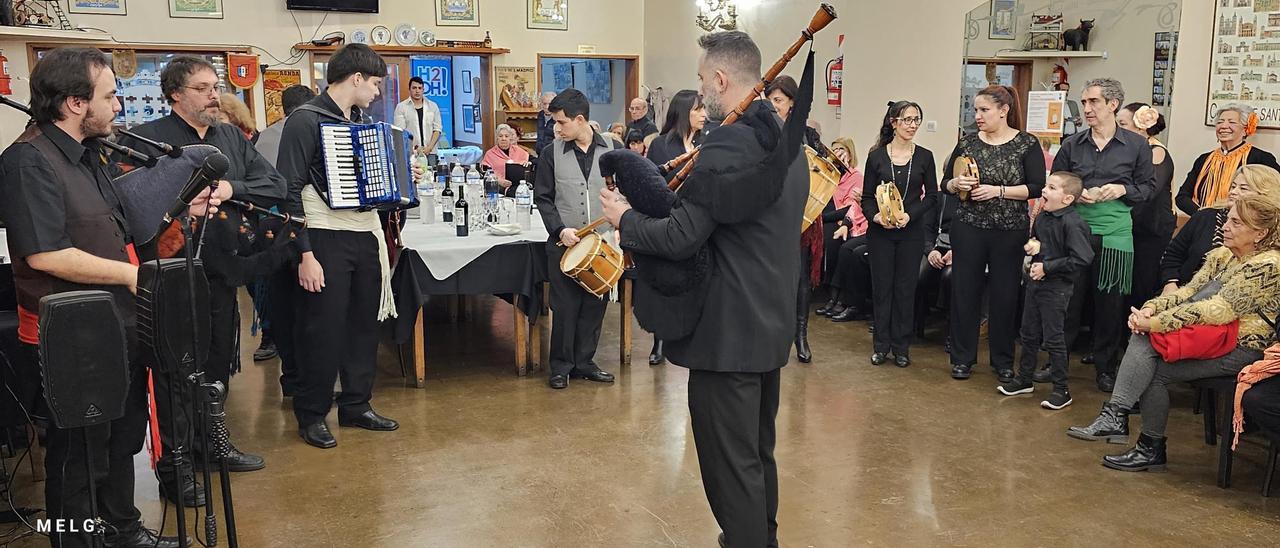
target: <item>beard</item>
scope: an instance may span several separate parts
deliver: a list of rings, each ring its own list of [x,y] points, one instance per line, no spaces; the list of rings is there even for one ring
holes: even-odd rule
[[[721,95],[716,90],[708,89],[703,91],[702,103],[705,108],[707,118],[713,120],[723,120],[725,114]]]
[[[85,139],[109,137],[113,134],[112,122],[115,116],[114,113],[109,110],[102,112],[91,109],[81,123],[80,126],[81,133]]]
[[[214,126],[220,122],[216,108],[212,113],[208,107],[196,113],[195,117],[198,121],[207,126]]]

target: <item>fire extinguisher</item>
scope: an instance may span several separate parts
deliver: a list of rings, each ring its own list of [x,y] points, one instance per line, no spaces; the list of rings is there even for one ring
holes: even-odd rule
[[[842,52],[840,56],[828,62],[826,70],[827,92],[828,105],[840,106],[842,101],[842,83],[843,61],[843,56]],[[839,35],[839,42],[842,51],[842,46],[844,35]]]
[[[9,74],[7,57],[4,56],[2,52],[0,52],[0,94],[7,95],[12,95],[12,90],[10,85],[11,79]]]

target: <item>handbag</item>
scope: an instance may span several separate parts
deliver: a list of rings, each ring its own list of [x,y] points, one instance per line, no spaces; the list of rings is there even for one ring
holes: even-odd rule
[[[1190,325],[1165,333],[1151,333],[1148,338],[1153,347],[1167,364],[1183,360],[1200,359],[1215,359],[1229,354],[1237,345],[1239,330],[1239,319],[1226,324],[1218,325]],[[1211,298],[1220,291],[1223,283],[1219,280],[1212,280],[1187,301],[1189,303]]]

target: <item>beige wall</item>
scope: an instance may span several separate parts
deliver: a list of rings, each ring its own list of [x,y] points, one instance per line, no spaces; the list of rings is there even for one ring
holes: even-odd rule
[[[512,53],[494,58],[497,65],[535,66],[537,53],[576,53],[578,44],[595,45],[598,53],[640,55],[643,47],[643,7],[637,2],[606,0],[578,0],[570,4],[569,31],[530,30],[526,28],[526,0],[485,0],[480,3],[480,27],[435,27],[432,2],[422,0],[381,0],[380,14],[344,14],[285,10],[285,0],[223,0],[226,18],[219,20],[169,18],[164,0],[135,0],[128,3],[128,16],[67,14],[75,26],[100,28],[112,33],[118,41],[200,44],[251,45],[263,48],[281,60],[288,60],[291,46],[301,40],[338,30],[349,33],[356,28],[369,29],[379,23],[392,29],[404,22],[414,24],[419,30],[432,29],[443,39],[479,40],[490,30],[495,47],[510,48]],[[9,59],[11,74],[29,75],[25,46],[19,43],[0,41],[0,47]],[[25,118],[7,108],[0,112],[0,141],[9,142],[16,136]],[[303,69],[304,82],[308,82],[310,71],[305,67],[306,57],[292,65],[280,65],[260,50],[260,62],[279,68],[288,66]],[[25,102],[29,96],[27,81],[20,79],[14,85],[14,99]],[[260,84],[255,90],[259,123],[265,122]]]

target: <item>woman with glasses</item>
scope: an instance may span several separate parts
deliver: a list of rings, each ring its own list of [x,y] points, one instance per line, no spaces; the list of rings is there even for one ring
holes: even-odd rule
[[[1252,107],[1237,103],[1230,103],[1220,108],[1215,116],[1215,132],[1219,142],[1219,146],[1197,158],[1177,194],[1176,205],[1189,216],[1202,208],[1211,206],[1225,199],[1236,171],[1240,166],[1248,164],[1259,164],[1280,170],[1274,155],[1256,147],[1245,140],[1257,131],[1258,117]]]
[[[974,100],[975,119],[979,132],[962,137],[945,165],[948,179],[943,186],[944,191],[961,197],[950,232],[953,255],[950,317],[952,377],[958,380],[969,378],[977,359],[984,293],[988,300],[989,360],[1001,383],[1012,382],[1023,258],[1029,230],[1028,199],[1039,197],[1047,179],[1044,157],[1038,138],[1020,130],[1020,110],[1015,90],[1006,86],[992,85],[978,92]],[[953,177],[960,157],[967,157],[977,163],[978,177]]]
[[[914,138],[922,122],[922,108],[912,101],[890,102],[875,143],[867,158],[864,173],[865,185],[861,203],[863,212],[869,222],[867,233],[872,274],[874,346],[870,360],[873,365],[884,364],[891,352],[898,368],[910,365],[909,350],[913,327],[914,301],[921,259],[925,251],[927,232],[938,189],[935,161],[932,152],[914,143]],[[886,219],[876,199],[876,185],[894,184],[902,198],[903,210],[896,219]]]

